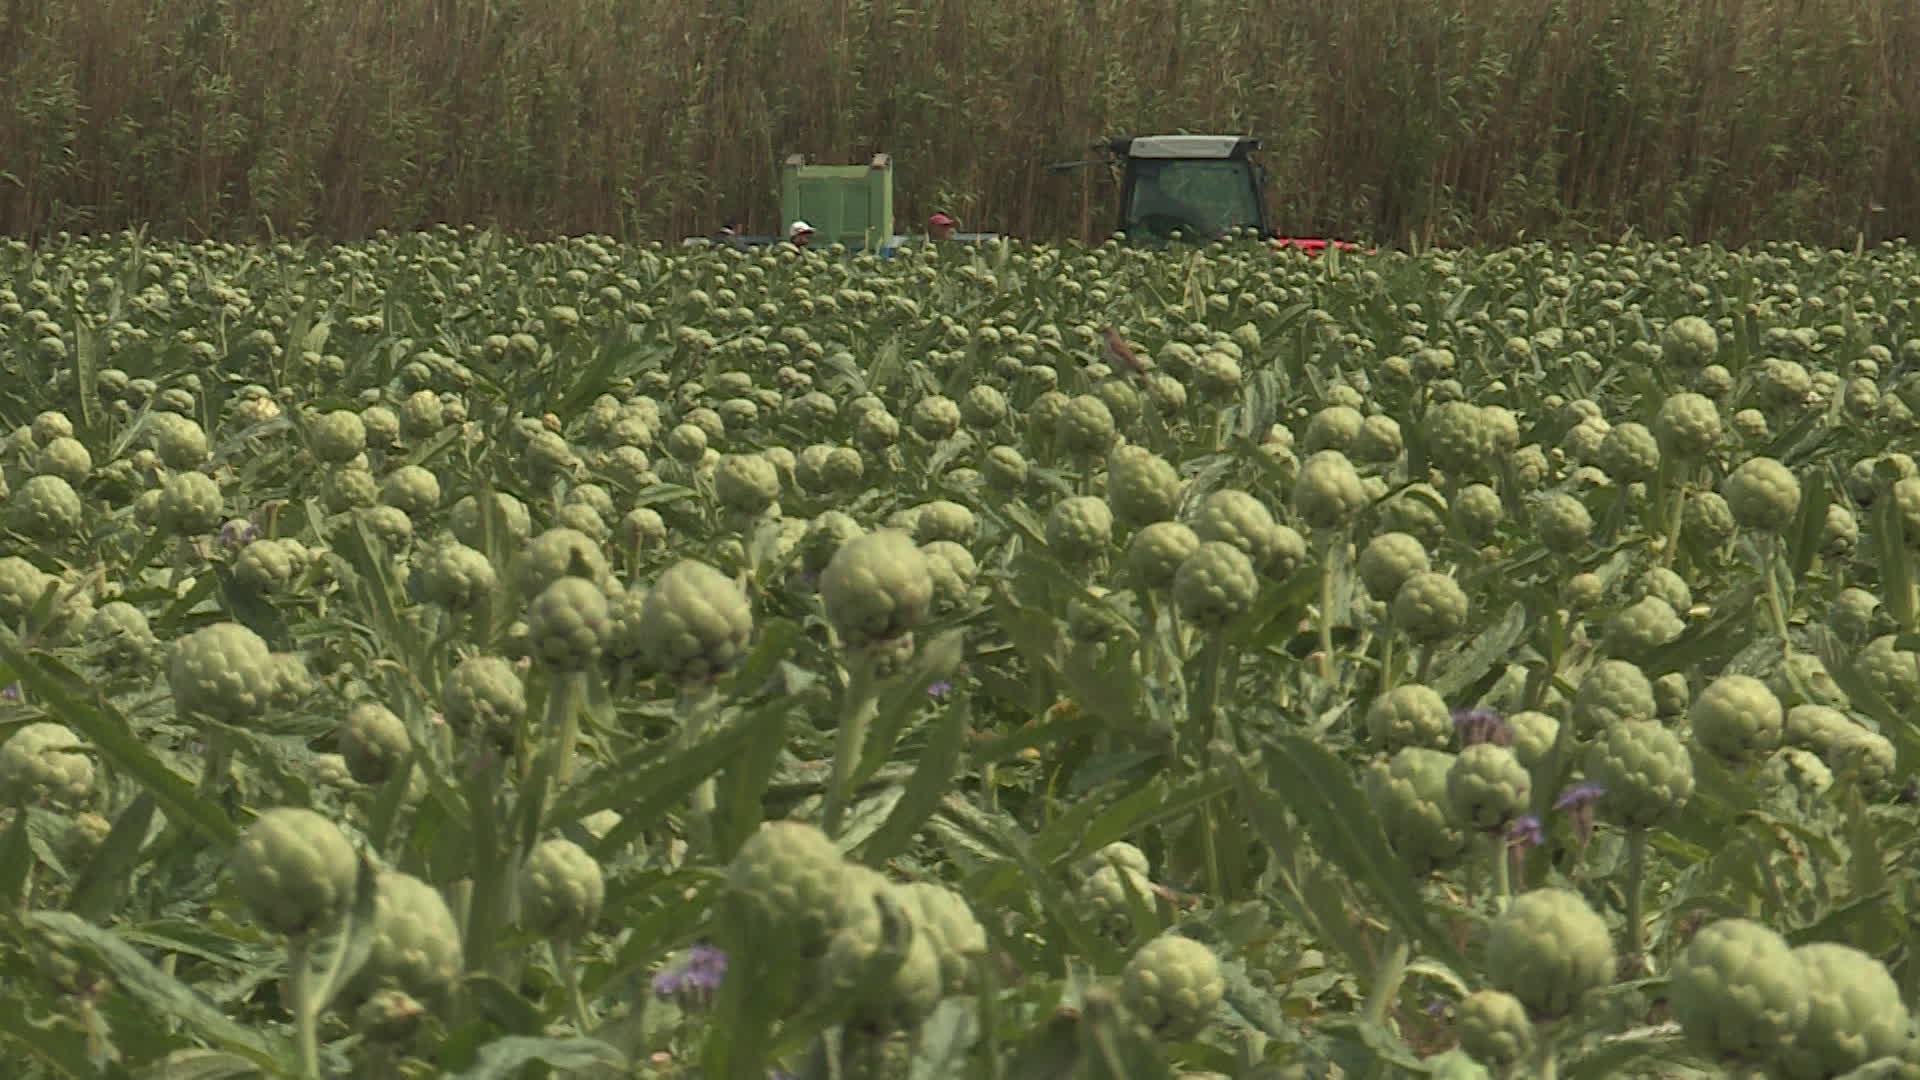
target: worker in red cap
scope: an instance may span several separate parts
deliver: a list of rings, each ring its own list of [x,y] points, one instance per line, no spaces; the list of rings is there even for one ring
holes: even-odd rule
[[[930,217],[928,222],[929,234],[932,240],[939,241],[945,241],[954,239],[958,223],[955,219],[943,212],[937,212]]]

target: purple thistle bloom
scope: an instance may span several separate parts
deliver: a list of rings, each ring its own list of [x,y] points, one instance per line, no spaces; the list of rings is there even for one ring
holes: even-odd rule
[[[1582,849],[1591,839],[1594,827],[1595,805],[1606,793],[1606,787],[1595,783],[1583,782],[1569,787],[1556,801],[1554,808],[1568,814]]]
[[[19,684],[15,683],[0,689],[0,700],[5,700],[11,702],[18,702],[22,700],[23,694]]]
[[[679,998],[706,1001],[717,990],[727,970],[728,962],[725,951],[706,945],[696,945],[689,950],[686,960],[678,967],[661,971],[652,978],[652,988],[656,996],[662,998]]]
[[[1524,815],[1511,822],[1507,831],[1507,852],[1510,877],[1520,887],[1524,888],[1525,861],[1527,851],[1544,843],[1544,827],[1539,817],[1532,815]]]
[[[1582,782],[1573,785],[1564,791],[1555,803],[1554,809],[1566,812],[1575,812],[1588,806],[1606,794],[1606,788],[1600,784],[1589,782]]]
[[[689,975],[700,988],[710,990],[717,988],[728,967],[728,957],[724,951],[716,947],[705,945],[696,945],[691,951],[688,966]]]
[[[1490,743],[1501,746],[1511,746],[1513,738],[1512,731],[1500,713],[1492,709],[1475,708],[1466,710],[1457,710],[1452,713],[1453,723],[1463,748],[1482,743]]]
[[[951,681],[942,679],[931,683],[927,689],[927,694],[937,700],[943,699],[954,689]]]
[[[234,520],[223,525],[220,535],[222,542],[230,549],[240,549],[259,538],[259,528],[252,523]]]
[[[1525,815],[1514,820],[1509,826],[1507,835],[1510,846],[1517,850],[1523,850],[1538,846],[1544,842],[1544,830],[1542,822],[1537,816]]]

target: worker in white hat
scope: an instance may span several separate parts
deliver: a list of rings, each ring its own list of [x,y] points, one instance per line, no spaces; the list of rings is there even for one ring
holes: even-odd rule
[[[815,231],[813,227],[804,220],[795,220],[788,228],[788,239],[795,245],[803,248],[809,246]]]

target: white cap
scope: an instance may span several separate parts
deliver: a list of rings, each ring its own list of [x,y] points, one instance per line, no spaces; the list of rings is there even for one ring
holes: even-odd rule
[[[803,220],[796,220],[789,226],[788,233],[789,238],[795,237],[803,233],[811,233],[815,231],[811,225]]]

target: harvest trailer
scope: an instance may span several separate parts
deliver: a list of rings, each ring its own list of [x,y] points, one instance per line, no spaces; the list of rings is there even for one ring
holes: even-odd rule
[[[733,237],[733,243],[748,246],[763,246],[780,242],[794,222],[803,221],[812,227],[814,246],[842,245],[849,251],[890,255],[914,238],[894,232],[894,165],[889,154],[879,153],[862,165],[817,165],[798,153],[787,158],[782,170],[780,234]],[[992,233],[961,233],[953,238],[958,242],[975,242],[996,238]]]

